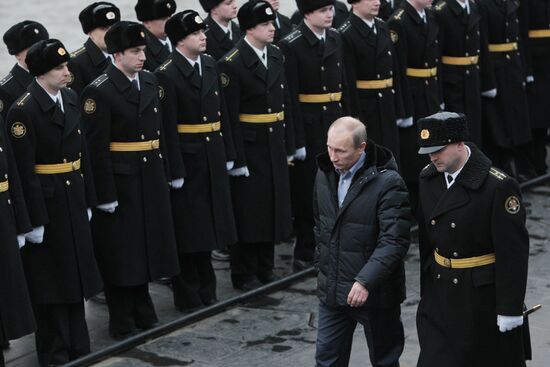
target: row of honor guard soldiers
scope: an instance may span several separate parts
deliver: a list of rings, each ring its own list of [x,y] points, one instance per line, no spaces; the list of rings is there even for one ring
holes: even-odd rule
[[[98,2],[86,7],[78,17],[89,40],[70,57],[61,42],[51,39],[42,25],[31,21],[21,22],[5,33],[4,40],[18,62],[0,84],[0,108],[6,120],[0,154],[5,154],[5,174],[0,189],[5,198],[6,249],[13,281],[1,290],[13,296],[1,304],[2,342],[37,329],[37,350],[41,365],[60,364],[90,351],[82,301],[104,289],[109,310],[109,329],[117,339],[158,323],[147,284],[162,277],[172,277],[175,306],[186,312],[216,302],[216,283],[209,252],[231,246],[231,278],[235,287],[248,290],[273,280],[273,244],[291,235],[294,215],[295,258],[298,268],[310,265],[314,249],[311,201],[316,154],[324,149],[327,127],[337,118],[350,113],[366,122],[370,138],[390,148],[400,161],[403,174],[414,197],[418,174],[424,163],[416,154],[416,121],[443,108],[468,114],[470,122],[470,139],[488,149],[496,163],[506,169],[512,153],[519,172],[535,161],[537,172],[544,172],[545,133],[549,123],[542,96],[548,88],[549,20],[543,4],[535,0],[519,7],[514,0],[496,1],[442,0],[432,8],[430,1],[413,0],[380,4],[378,0],[351,0],[352,10],[346,20],[340,3],[324,0],[296,2],[303,21],[292,30],[275,1],[246,2],[237,13],[236,1],[201,0],[208,17],[204,20],[193,10],[176,13],[175,1],[139,1],[135,11],[142,24],[120,21],[120,10],[112,3]],[[15,303],[33,317],[12,317]],[[538,153],[526,145],[534,135]],[[15,245],[20,244],[23,276]],[[537,130],[531,134],[528,117]],[[375,17],[382,11],[388,22]],[[330,26],[339,21],[339,32]],[[280,49],[272,43],[278,36]]]

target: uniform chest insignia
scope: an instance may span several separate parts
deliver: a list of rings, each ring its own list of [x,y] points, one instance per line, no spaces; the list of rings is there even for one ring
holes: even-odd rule
[[[397,43],[399,38],[397,32],[393,30],[390,30],[390,36],[393,43]]]
[[[505,207],[506,211],[510,214],[517,214],[519,211],[521,206],[520,204],[520,200],[515,196],[511,196],[506,199],[505,203]]]
[[[1,113],[4,109],[4,104],[2,100],[0,100],[0,111]]]
[[[84,112],[87,114],[93,114],[96,110],[96,104],[95,100],[89,98],[85,100],[83,107]]]
[[[73,85],[72,84],[74,81],[74,74],[71,72],[69,72],[69,78],[68,76],[67,86]]]
[[[220,76],[220,82],[222,86],[224,88],[228,86],[230,82],[230,79],[228,75],[224,73],[221,73]]]
[[[165,92],[162,86],[157,87],[159,88],[159,98],[162,100],[164,98],[165,94]]]
[[[14,122],[11,127],[11,131],[12,135],[16,138],[21,138],[25,136],[26,132],[26,128],[24,124],[20,122]]]

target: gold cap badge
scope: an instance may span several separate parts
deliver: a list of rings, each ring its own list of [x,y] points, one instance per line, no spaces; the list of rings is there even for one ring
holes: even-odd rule
[[[430,134],[429,130],[427,129],[422,129],[420,135],[421,139],[425,140],[429,138]]]
[[[115,13],[111,11],[106,13],[106,18],[110,20],[115,19]]]
[[[64,48],[60,47],[57,51],[60,56],[64,56],[66,54],[66,50]]]

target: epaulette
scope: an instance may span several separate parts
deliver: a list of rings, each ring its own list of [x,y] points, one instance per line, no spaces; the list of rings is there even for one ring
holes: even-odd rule
[[[227,61],[232,61],[233,58],[239,53],[239,49],[234,49],[234,51],[229,54],[224,58],[226,62]]]
[[[341,32],[345,32],[349,29],[351,25],[351,21],[349,20],[347,20],[340,26],[339,31]]]
[[[78,49],[70,54],[70,57],[73,58],[77,57],[78,56],[84,52],[86,50],[85,47],[82,47]]]
[[[109,78],[107,74],[103,74],[98,77],[92,82],[89,84],[95,87],[97,87],[101,85],[103,83]]]
[[[172,60],[174,59],[170,58],[166,60],[159,68],[160,71],[165,71],[167,69],[168,65],[169,65],[174,61]]]
[[[26,93],[22,95],[19,99],[16,100],[16,105],[20,107],[24,105],[31,95],[30,92],[26,92]]]
[[[446,2],[444,1],[440,1],[439,3],[435,5],[435,9],[436,11],[440,11],[446,6]]]
[[[429,168],[431,164],[432,163],[428,164],[421,170],[423,171]]]
[[[492,167],[489,169],[489,173],[495,177],[500,180],[504,180],[507,176],[507,175],[498,169],[494,167]]]
[[[401,20],[401,18],[404,12],[404,9],[400,9],[392,15],[392,18],[396,20]]]
[[[271,47],[272,46],[277,49],[279,49],[279,47],[275,44],[271,43]]]
[[[290,44],[291,43],[300,37],[301,37],[302,33],[300,29],[297,29],[295,30],[287,35],[288,36],[284,37],[284,40]]]
[[[9,73],[1,80],[0,81],[0,86],[3,86],[4,85],[13,78],[13,74]]]

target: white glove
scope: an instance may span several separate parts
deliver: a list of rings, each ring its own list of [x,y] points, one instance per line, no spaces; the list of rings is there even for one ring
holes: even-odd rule
[[[296,156],[293,155],[287,155],[287,162],[289,163],[294,161],[294,157]]]
[[[443,101],[440,105],[440,110],[444,111],[445,109],[445,104]]]
[[[19,234],[21,235],[17,235],[17,239],[20,250],[25,244],[25,234]]]
[[[44,226],[40,226],[39,227],[35,227],[32,231],[26,234],[25,236],[28,241],[32,243],[39,244],[43,242],[44,230]]]
[[[304,160],[306,159],[306,148],[304,147],[300,147],[302,148],[297,149],[295,155],[294,154],[294,159],[303,161]]]
[[[118,205],[118,201],[114,201],[114,202],[103,204],[97,205],[97,209],[101,210],[108,213],[114,213],[116,208]]]
[[[497,95],[497,89],[495,88],[490,90],[482,92],[481,95],[484,97],[491,98],[495,98]]]
[[[413,124],[413,117],[406,117],[408,118],[401,119],[397,119],[396,122],[397,126],[401,128],[407,128],[412,126]]]
[[[527,83],[531,83],[534,82],[534,77],[531,75],[530,75],[526,77],[526,81]]]
[[[524,320],[523,316],[507,316],[497,315],[497,324],[499,327],[500,332],[504,332],[509,331],[519,326],[523,325]]]
[[[229,170],[228,173],[231,176],[237,177],[238,176],[242,176],[249,177],[250,175],[249,171],[246,165],[245,167],[241,167]]]
[[[226,170],[229,171],[234,167],[234,161],[227,161],[226,164]]]
[[[90,208],[87,208],[87,210],[88,220],[91,221],[92,216],[92,212]]]
[[[184,183],[184,178],[180,178],[172,180],[169,184],[173,189],[180,189],[183,187]]]

